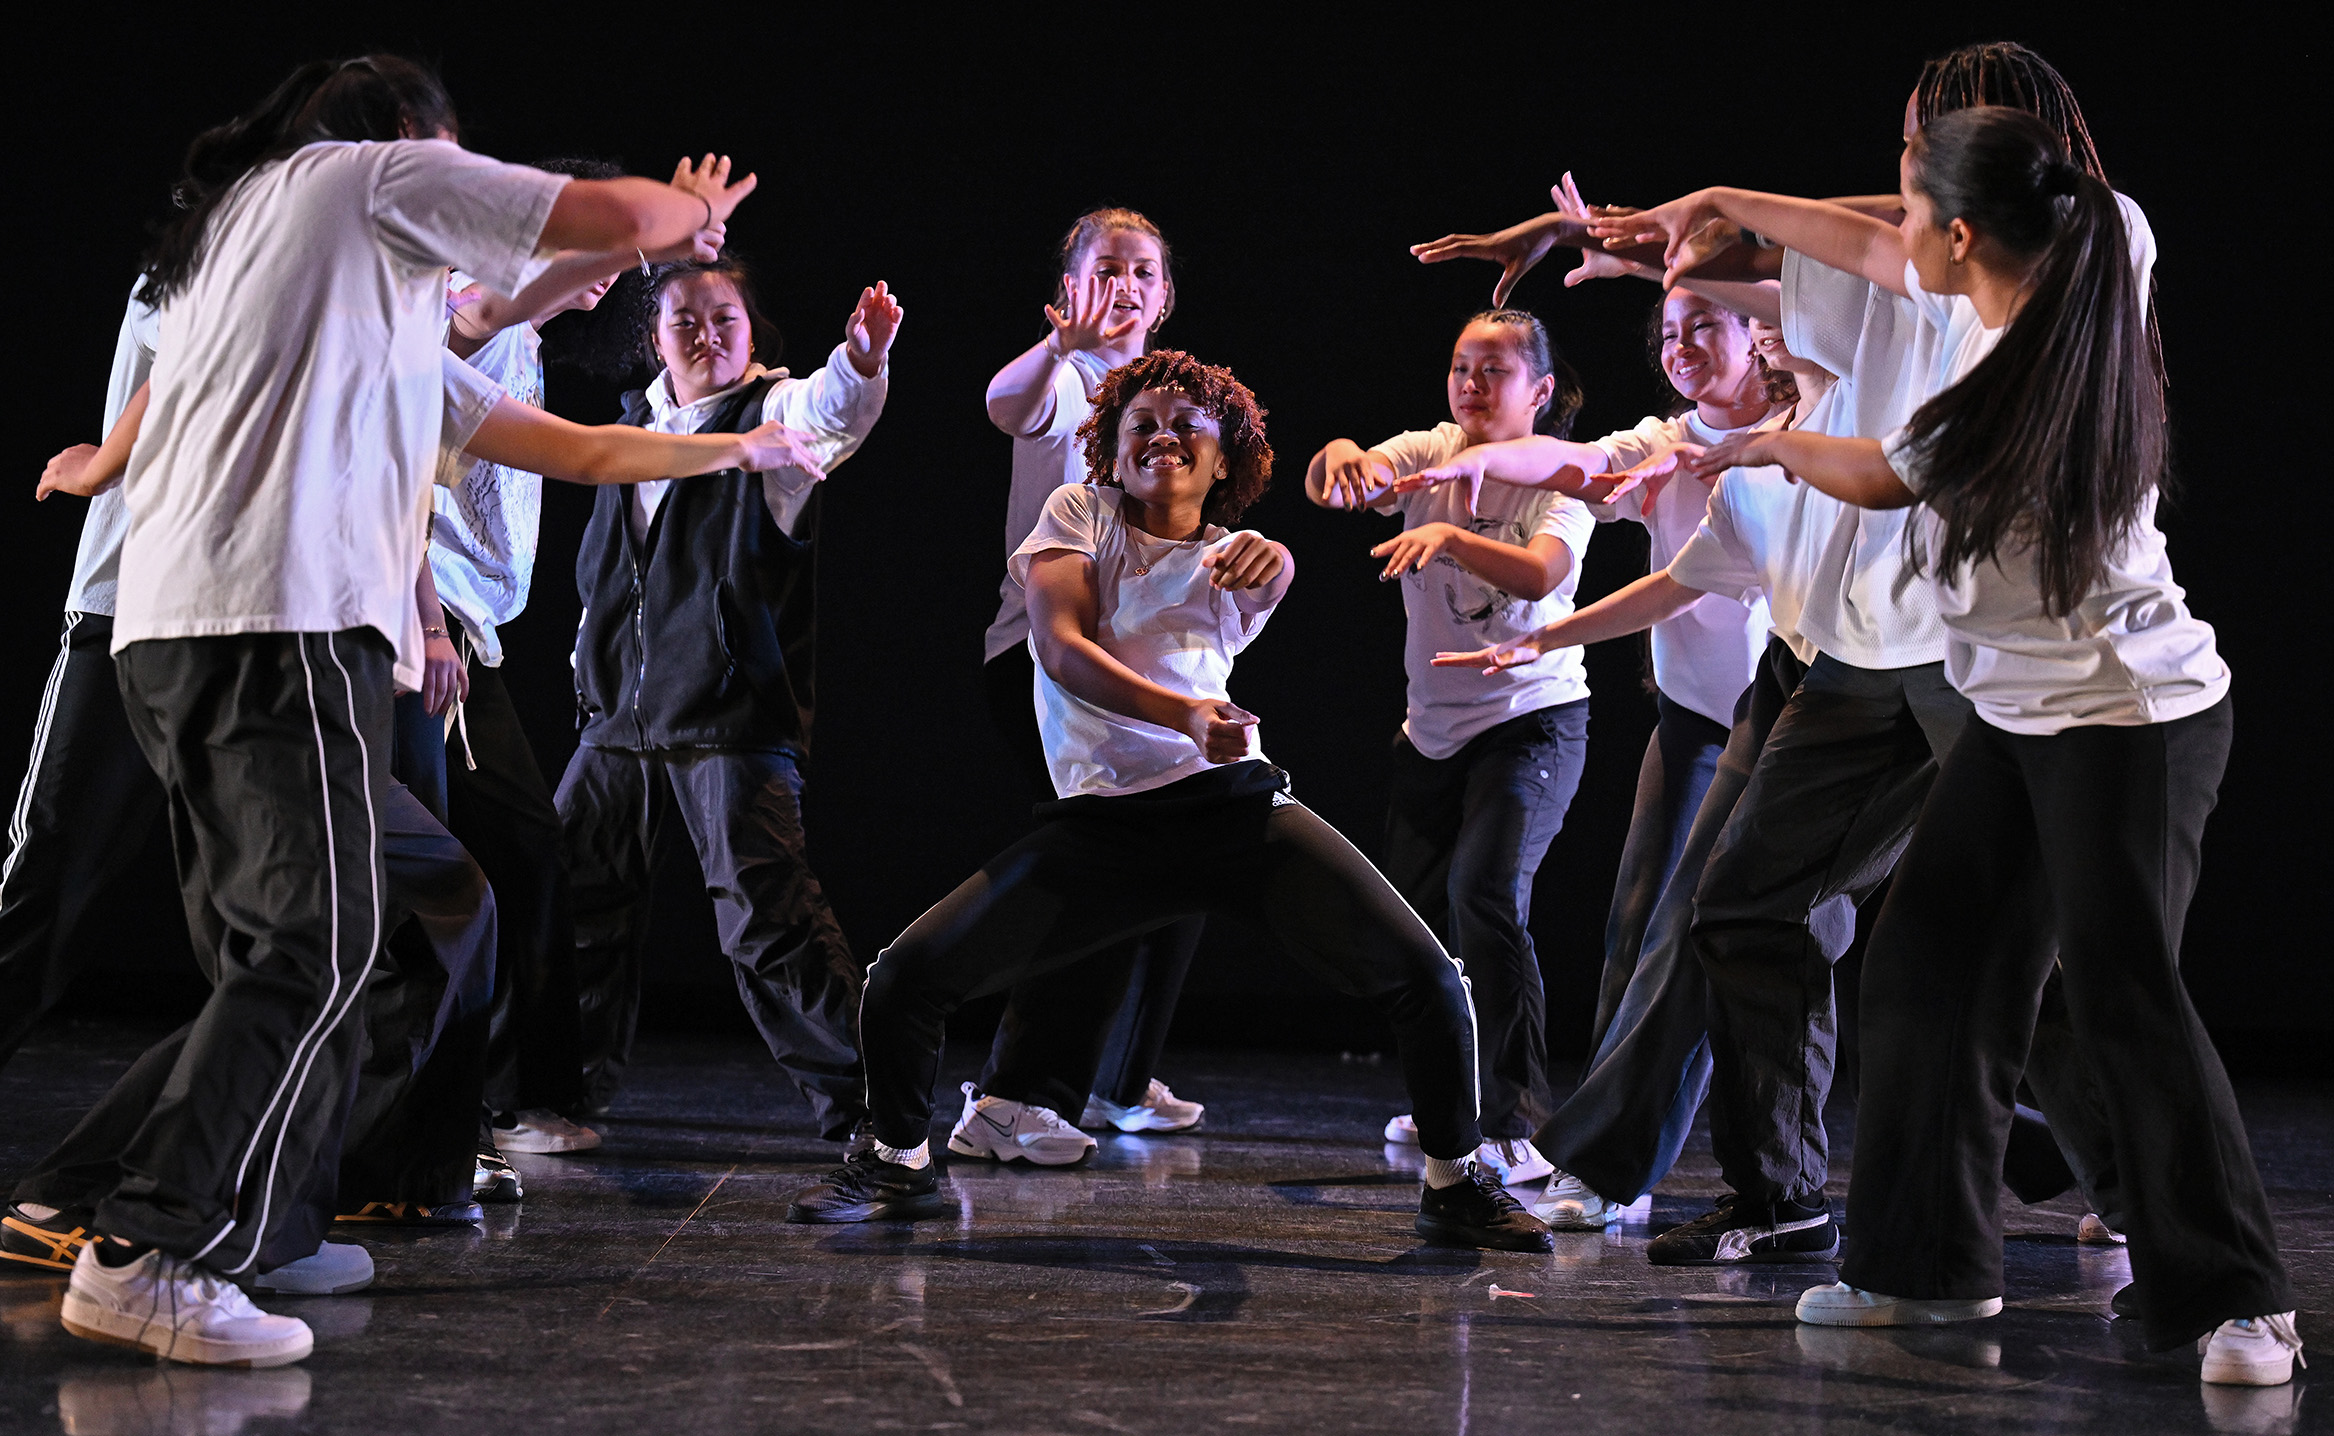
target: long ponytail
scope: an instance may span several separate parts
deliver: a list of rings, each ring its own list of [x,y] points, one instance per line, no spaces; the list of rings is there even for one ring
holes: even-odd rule
[[[2048,612],[2070,614],[2099,583],[2110,551],[2128,536],[2150,493],[2168,481],[2163,393],[2152,360],[2146,298],[2132,270],[2128,234],[2113,190],[2072,162],[2053,129],[2027,111],[1984,106],[1939,115],[1911,141],[1912,182],[1933,204],[1939,226],[1960,218],[2015,257],[2035,262],[2024,303],[1995,348],[1960,381],[1922,406],[1907,424],[1906,439],[1923,471],[1922,498],[1944,522],[1936,554],[1915,557],[1947,575],[1997,558],[2005,548],[2031,550]]]
[[[381,141],[456,133],[453,105],[435,75],[416,62],[389,55],[373,55],[342,62],[314,61],[301,65],[250,112],[199,134],[189,147],[182,175],[171,193],[179,214],[158,229],[145,259],[140,298],[157,307],[181,292],[201,265],[209,222],[222,200],[253,169],[319,140]]]

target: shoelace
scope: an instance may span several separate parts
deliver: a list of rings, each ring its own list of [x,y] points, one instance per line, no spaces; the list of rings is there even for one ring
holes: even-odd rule
[[[2298,1334],[2293,1313],[2281,1313],[2252,1318],[2254,1324],[2263,1329],[2279,1344],[2292,1353],[2296,1362],[2306,1369],[2307,1365],[2306,1359],[2302,1354],[2302,1342]]]
[[[1491,1200],[1497,1211],[1522,1210],[1522,1204],[1508,1192],[1502,1183],[1479,1162],[1470,1160],[1468,1166],[1468,1179]]]

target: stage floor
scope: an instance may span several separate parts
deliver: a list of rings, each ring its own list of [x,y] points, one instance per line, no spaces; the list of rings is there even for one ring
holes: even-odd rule
[[[172,1367],[70,1338],[57,1323],[61,1278],[0,1277],[0,1431],[525,1433],[530,1432],[984,1430],[1092,1435],[1220,1429],[1422,1432],[2289,1432],[2334,1426],[2300,1383],[2268,1392],[2199,1387],[2194,1354],[2149,1355],[2106,1307],[2129,1273],[2123,1252],[2075,1245],[2076,1202],[2011,1210],[2008,1310],[1997,1319],[1957,1327],[1875,1332],[1799,1327],[1790,1302],[1830,1270],[1654,1270],[1641,1251],[1651,1232],[1700,1212],[1719,1187],[1701,1136],[1654,1199],[1650,1221],[1599,1235],[1563,1235],[1549,1257],[1434,1249],[1414,1239],[1416,1152],[1378,1144],[1384,1118],[1405,1107],[1395,1067],[1319,1057],[1176,1052],[1165,1075],[1211,1108],[1203,1136],[1106,1139],[1089,1169],[1044,1172],[958,1161],[949,1173],[959,1217],[910,1227],[799,1227],[782,1222],[789,1193],[834,1160],[758,1046],[725,1039],[648,1039],[602,1150],[574,1157],[515,1157],[529,1189],[523,1206],[492,1208],[482,1232],[369,1240],[380,1276],[362,1295],[267,1302],[313,1324],[318,1350],[301,1366],[253,1373]],[[2301,1297],[2303,1335],[2334,1361],[2334,1086],[2252,1084],[2245,1105]],[[143,1033],[78,1024],[48,1027],[0,1076],[0,1169],[12,1174],[65,1128],[138,1049]]]

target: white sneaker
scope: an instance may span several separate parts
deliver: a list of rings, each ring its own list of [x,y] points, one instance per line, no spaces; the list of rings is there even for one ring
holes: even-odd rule
[[[1383,1140],[1387,1143],[1414,1146],[1418,1145],[1417,1128],[1412,1114],[1401,1114],[1389,1120],[1384,1129]]]
[[[540,1154],[566,1153],[593,1149],[602,1145],[602,1138],[596,1131],[545,1109],[530,1109],[507,1115],[512,1119],[512,1126],[495,1125],[493,1142],[501,1151]]]
[[[2076,1237],[2078,1243],[2088,1245],[2125,1245],[2127,1241],[2126,1235],[2109,1227],[2097,1213],[2085,1213],[2079,1221]]]
[[[1161,1081],[1155,1078],[1148,1083],[1142,1103],[1132,1106],[1120,1106],[1098,1095],[1090,1095],[1078,1124],[1082,1128],[1111,1127],[1124,1133],[1189,1131],[1199,1126],[1205,1111],[1204,1104],[1180,1099]]]
[[[2004,1304],[1999,1297],[1979,1299],[1920,1299],[1896,1297],[1859,1289],[1842,1282],[1810,1288],[1802,1294],[1795,1309],[1799,1322],[1827,1326],[1909,1326],[1941,1324],[1984,1318],[1999,1314]]]
[[[1500,1180],[1503,1186],[1515,1186],[1549,1177],[1554,1171],[1552,1164],[1539,1152],[1530,1139],[1485,1140],[1474,1153],[1476,1161]]]
[[[1532,1214],[1553,1230],[1584,1231],[1601,1230],[1623,1220],[1629,1210],[1628,1206],[1610,1201],[1586,1186],[1580,1178],[1568,1173],[1556,1172],[1540,1198],[1531,1207]]]
[[[962,1156],[991,1158],[1001,1161],[1025,1160],[1035,1165],[1053,1167],[1075,1165],[1096,1150],[1096,1140],[1067,1123],[1052,1108],[1016,1102],[993,1096],[978,1095],[975,1083],[961,1084],[966,1100],[964,1111],[948,1140],[948,1150]]]
[[[2279,1314],[2228,1320],[2197,1343],[2203,1359],[2200,1375],[2204,1382],[2217,1385],[2278,1386],[2291,1381],[2296,1361],[2306,1367],[2293,1311]]]
[[[95,1241],[78,1255],[62,1305],[62,1323],[69,1332],[90,1340],[135,1347],[167,1359],[202,1365],[280,1366],[306,1358],[314,1342],[308,1325],[295,1318],[271,1315],[255,1307],[241,1289],[211,1270],[153,1250],[122,1266],[108,1269],[99,1259]]]
[[[335,1295],[356,1291],[372,1284],[376,1271],[368,1251],[361,1244],[326,1242],[312,1255],[263,1273],[252,1280],[252,1289],[271,1293],[305,1295]]]

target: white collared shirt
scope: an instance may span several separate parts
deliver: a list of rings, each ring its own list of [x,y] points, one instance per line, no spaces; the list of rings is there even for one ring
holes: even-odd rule
[[[775,421],[809,435],[812,452],[829,473],[858,449],[881,414],[888,391],[888,358],[874,378],[863,377],[849,362],[846,345],[837,344],[824,366],[803,379],[792,378],[784,368],[773,371],[751,364],[737,384],[688,404],[675,401],[668,374],[660,373],[645,392],[652,413],[647,428],[661,434],[697,433],[716,407],[739,388],[770,373],[777,377],[763,397],[761,422]],[[789,467],[762,474],[764,499],[780,531],[791,536],[818,480],[802,470]],[[633,536],[643,539],[673,479],[632,484],[628,513]]]

